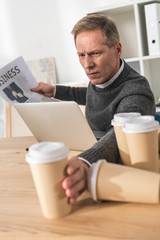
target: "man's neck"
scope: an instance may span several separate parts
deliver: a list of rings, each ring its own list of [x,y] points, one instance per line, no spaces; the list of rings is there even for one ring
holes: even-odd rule
[[[106,82],[101,84],[97,84],[96,87],[103,88],[107,87],[113,83],[118,77],[123,70],[124,66],[124,62],[121,58],[119,64],[119,69],[115,75],[110,79]]]

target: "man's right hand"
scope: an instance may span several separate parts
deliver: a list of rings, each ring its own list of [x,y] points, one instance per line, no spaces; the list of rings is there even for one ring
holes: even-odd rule
[[[33,92],[37,92],[47,97],[54,97],[55,93],[56,87],[49,84],[43,83],[44,82],[39,82],[37,87],[35,88],[33,88],[29,89]]]

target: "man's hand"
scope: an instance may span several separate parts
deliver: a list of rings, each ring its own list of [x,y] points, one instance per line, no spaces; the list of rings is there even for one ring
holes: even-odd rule
[[[62,186],[65,191],[66,196],[69,197],[69,200],[71,204],[75,203],[77,199],[83,191],[87,189],[87,182],[89,167],[87,164],[80,159],[76,157],[72,157],[69,161],[68,165],[67,165],[65,173],[66,173],[66,178],[63,180],[62,185]]]
[[[47,97],[54,97],[55,93],[55,91],[56,87],[49,84],[43,83],[44,82],[39,82],[38,85],[38,87],[29,89],[34,92],[37,92]]]

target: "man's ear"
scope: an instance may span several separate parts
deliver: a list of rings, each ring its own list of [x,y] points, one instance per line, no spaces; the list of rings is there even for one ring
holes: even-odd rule
[[[115,46],[116,50],[116,53],[119,58],[121,55],[122,50],[122,46],[120,42],[117,42]]]

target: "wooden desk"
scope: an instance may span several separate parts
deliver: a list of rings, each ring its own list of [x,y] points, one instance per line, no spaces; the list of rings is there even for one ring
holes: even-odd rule
[[[63,240],[61,239],[69,240],[98,240],[107,239],[111,240],[116,239],[127,240],[125,239],[140,240],[160,240],[160,205],[131,204],[110,202],[98,203],[94,203],[88,194],[84,194],[79,201],[73,208],[73,212],[69,215],[61,219],[55,220],[47,220],[42,215],[39,203],[33,182],[28,164],[25,161],[25,148],[36,142],[33,137],[12,138],[0,139],[0,240]]]

